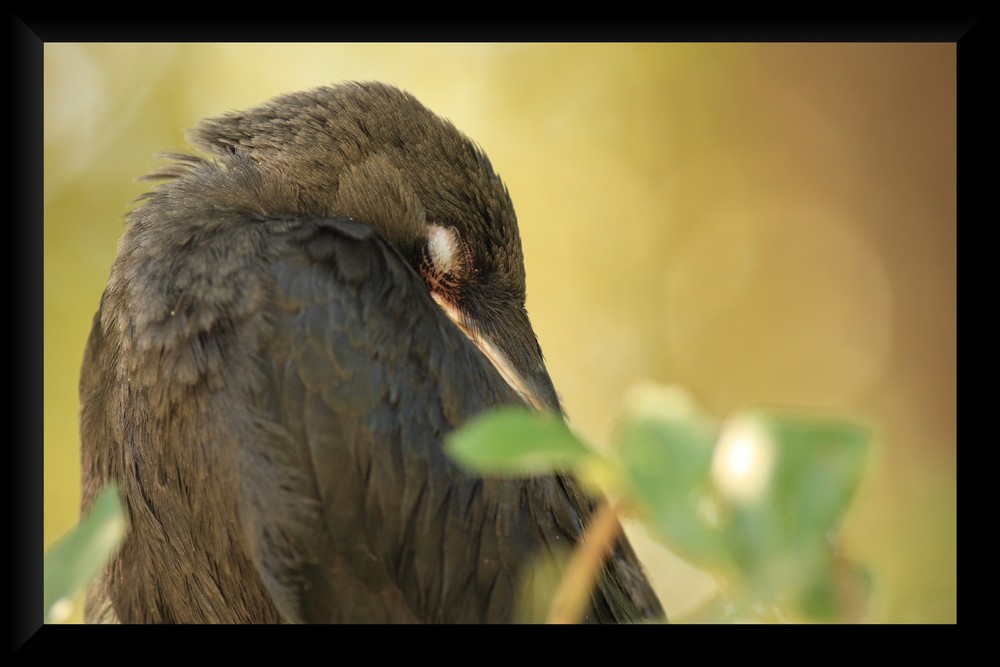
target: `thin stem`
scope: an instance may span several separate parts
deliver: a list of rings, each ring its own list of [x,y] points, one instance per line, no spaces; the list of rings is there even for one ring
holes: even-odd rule
[[[591,590],[605,558],[618,536],[621,529],[617,508],[605,501],[595,513],[585,532],[582,543],[573,555],[562,580],[553,598],[549,611],[547,622],[551,624],[566,624],[578,622],[584,615]]]

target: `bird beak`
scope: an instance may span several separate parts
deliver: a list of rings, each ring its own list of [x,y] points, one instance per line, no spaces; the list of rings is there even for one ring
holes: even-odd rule
[[[552,381],[545,367],[541,366],[534,374],[529,375],[526,379],[527,388],[533,398],[531,403],[537,410],[544,411],[550,411],[558,415],[562,414],[560,402]]]
[[[486,335],[469,326],[463,313],[437,292],[432,291],[431,296],[446,314],[489,360],[507,383],[529,406],[539,411],[548,411],[561,415],[559,400],[550,377],[543,364],[533,373],[524,375],[515,368],[505,353]]]

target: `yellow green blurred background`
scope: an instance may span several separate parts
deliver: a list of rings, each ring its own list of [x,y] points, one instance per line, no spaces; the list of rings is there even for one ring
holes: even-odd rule
[[[572,426],[591,442],[606,443],[626,388],[642,379],[682,385],[720,416],[757,401],[834,409],[861,416],[877,427],[879,439],[864,485],[843,525],[844,555],[871,565],[877,578],[871,621],[953,623],[956,619],[956,51],[955,44],[390,44],[278,45],[48,44],[44,48],[44,319],[45,548],[76,523],[79,506],[78,372],[86,339],[132,200],[150,186],[133,180],[157,166],[156,151],[185,148],[183,131],[204,117],[248,107],[277,94],[348,80],[382,80],[404,88],[482,145],[510,189],[520,223],[528,280],[528,309]],[[687,612],[713,590],[711,579],[670,554],[635,525],[628,528],[670,615]]]

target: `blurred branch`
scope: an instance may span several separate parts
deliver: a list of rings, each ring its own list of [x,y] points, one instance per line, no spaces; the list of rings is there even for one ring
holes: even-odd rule
[[[621,530],[621,526],[616,508],[606,501],[598,509],[593,516],[579,548],[575,551],[564,576],[552,600],[547,622],[551,624],[567,624],[579,622],[584,615],[591,590],[606,556],[611,549]]]

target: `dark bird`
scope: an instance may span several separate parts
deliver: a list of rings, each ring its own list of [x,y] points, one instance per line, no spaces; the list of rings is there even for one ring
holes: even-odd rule
[[[507,190],[479,147],[412,97],[386,84],[347,84],[279,97],[256,108],[202,122],[191,139],[209,158],[177,154],[153,179],[162,180],[130,215],[86,348],[80,384],[84,512],[105,483],[118,483],[131,528],[118,554],[88,593],[85,615],[89,622],[502,622],[514,620],[520,573],[536,556],[579,542],[595,507],[571,477],[559,474],[521,479],[485,479],[459,467],[441,450],[444,437],[477,413],[495,406],[524,404],[562,414],[525,308],[525,274],[517,222]],[[627,540],[621,536],[603,567],[585,619],[596,623],[661,618],[662,610]]]

